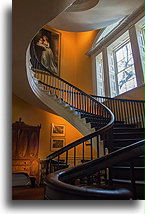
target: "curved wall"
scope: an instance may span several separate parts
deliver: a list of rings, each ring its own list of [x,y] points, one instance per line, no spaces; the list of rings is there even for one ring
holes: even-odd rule
[[[69,32],[57,30],[61,33],[61,56],[60,71],[60,75],[61,77],[82,90],[87,93],[91,94],[93,93],[92,82],[92,61],[91,57],[85,54],[92,45],[93,42],[96,36],[99,31],[98,30],[83,32]]]
[[[12,53],[13,57],[12,62],[13,71],[12,75],[13,81],[13,93],[24,100],[45,110],[48,110],[46,106],[35,96],[30,87],[27,78],[26,70],[25,66],[26,62],[26,51],[29,44],[32,39],[38,30],[42,28],[46,24],[67,8],[76,0],[43,0],[39,1],[31,0],[32,1],[27,0],[23,1],[17,0],[13,0],[13,32],[12,45],[13,43]]]
[[[66,145],[82,137],[82,134],[68,122],[66,120],[59,116],[52,114],[34,106],[26,102],[14,95],[13,96],[13,113],[12,122],[14,122],[18,121],[20,117],[23,119],[21,120],[27,124],[28,124],[36,126],[40,124],[41,124],[40,136],[40,140],[39,155],[38,153],[39,158],[44,158],[51,153],[52,153],[51,148],[50,141],[51,143],[51,135],[50,137],[51,129],[51,125],[52,123],[57,124],[61,124],[65,125],[66,130],[65,141]]]

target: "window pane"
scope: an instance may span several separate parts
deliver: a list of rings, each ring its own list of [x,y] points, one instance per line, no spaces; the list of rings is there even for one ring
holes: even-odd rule
[[[142,67],[144,71],[145,63],[144,57],[145,51],[145,43],[144,45],[145,38],[144,40],[145,27],[144,18],[143,18],[137,23],[136,24],[136,29],[138,40],[138,41],[140,52],[142,63]]]
[[[130,66],[132,66],[134,62],[133,61],[132,53],[131,50],[131,46],[129,42],[128,44],[127,44],[123,47],[117,51],[116,52],[117,63],[118,71],[119,72],[125,69]]]
[[[113,52],[108,52],[109,67],[109,73],[110,83],[110,87],[111,97],[117,96],[116,80],[116,75],[114,65],[114,59]]]
[[[104,75],[103,66],[103,62],[102,53],[100,53],[100,54],[96,56],[96,69],[97,83],[97,95],[100,96],[104,96]]]
[[[115,49],[116,59],[116,65],[117,69],[116,74],[117,72],[118,89],[118,93],[120,94],[125,92],[137,86],[136,79],[135,71],[134,67],[134,63],[132,53],[131,46],[130,42],[127,42],[127,43],[121,46],[120,49],[116,50]]]

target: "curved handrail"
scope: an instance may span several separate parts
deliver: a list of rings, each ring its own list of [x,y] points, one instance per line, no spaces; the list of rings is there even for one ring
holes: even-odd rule
[[[67,81],[58,76],[43,66],[37,56],[35,48],[34,41],[31,43],[33,44],[33,48],[35,56],[35,57],[41,66],[44,70],[40,70],[42,71],[46,71],[48,72],[53,76],[59,80],[63,82],[73,88],[77,90],[81,93],[87,97],[91,100],[95,102],[106,110],[110,113],[112,117],[114,116],[112,112],[103,104],[99,102],[90,95],[86,93],[80,89],[73,85]],[[42,81],[41,83],[43,83]]]
[[[111,190],[90,189],[92,188],[79,187],[71,185],[68,182],[69,180],[76,179],[91,175],[96,172],[103,169],[111,167],[115,164],[125,161],[131,160],[143,154],[144,150],[144,140],[138,142],[131,145],[125,147],[109,154],[103,157],[72,168],[68,168],[64,170],[58,171],[47,176],[45,183],[46,185],[46,189],[52,188],[49,194],[53,193],[57,198],[55,199],[61,199],[61,197],[67,195],[67,199],[77,199],[78,196],[79,198],[80,199],[111,199],[122,199],[131,199],[131,192],[125,189]],[[59,192],[58,197],[55,193],[55,191]],[[47,195],[47,190],[46,193]]]
[[[80,144],[83,140],[84,142],[89,140],[93,138],[97,135],[101,134],[104,130],[104,128],[106,132],[109,128],[113,127],[112,126],[114,121],[114,115],[112,113],[109,108],[106,107],[106,108],[110,114],[112,114],[112,118],[111,119],[108,123],[107,125],[106,125],[102,128],[101,128],[95,132],[88,135],[71,143],[66,146],[65,146],[57,151],[53,152],[53,153],[46,157],[48,161],[49,160],[52,159],[63,153],[67,150],[71,149],[71,148],[76,146]],[[40,83],[45,85],[48,86],[50,86],[46,84],[41,81],[39,81]]]
[[[46,190],[45,194],[45,198],[49,200],[49,199],[54,200],[98,200],[105,200],[109,199],[113,200],[122,199],[131,199],[132,197],[132,195],[130,191],[126,189],[109,190],[109,189],[103,190],[105,189],[94,189],[83,187],[79,187],[68,184],[63,182],[59,180],[59,176],[61,175],[61,172],[56,172],[58,173],[52,173],[46,178],[45,185],[46,185],[45,190]],[[47,196],[47,192],[48,190],[48,194]]]
[[[140,100],[128,99],[119,98],[109,97],[102,96],[94,95],[91,94],[92,97],[97,98],[101,98],[109,100],[114,100],[119,101],[117,100],[121,101],[125,101],[134,102],[145,103],[145,101],[144,100]]]
[[[98,137],[101,136],[103,137],[105,143],[110,141],[108,133],[110,134],[110,131],[114,121],[114,116],[111,110],[105,105],[86,93],[56,75],[47,69],[42,65],[37,57],[34,47],[34,42],[31,45],[32,54],[34,57],[33,62],[33,66],[32,70],[35,72],[33,76],[37,78],[37,74],[41,77],[37,79],[39,84],[43,85],[44,90],[49,91],[49,94],[55,95],[71,107],[73,106],[75,110],[82,114],[87,114],[92,117],[96,116],[94,119],[101,117],[100,121],[103,120],[103,121],[98,130],[82,138],[77,140],[48,156],[46,160],[47,162],[47,168],[50,167],[50,172],[60,169],[59,168],[55,169],[56,165],[59,166],[60,161],[60,155],[66,152],[66,168],[68,165],[68,151],[73,148],[74,150],[74,157],[76,157],[76,146],[81,144],[83,147],[83,153],[84,151],[84,144],[87,140],[91,142],[91,150],[92,148],[92,139],[97,139],[98,144]],[[84,164],[71,168],[69,168],[63,171],[58,171],[55,173],[51,173],[46,179],[46,183],[47,187],[50,187],[50,191],[56,191],[56,193],[66,191],[70,196],[75,195],[74,199],[77,199],[76,194],[79,198],[81,194],[86,200],[88,196],[92,199],[103,199],[108,198],[108,196],[114,197],[115,200],[122,197],[127,198],[131,197],[129,191],[125,190],[109,190],[103,191],[97,190],[93,190],[81,187],[81,188],[73,186],[67,183],[73,183],[73,180],[91,176],[97,171],[108,168],[108,167],[112,166],[113,162],[124,161],[123,153],[124,155],[124,149],[127,154],[125,160],[129,158],[133,158],[141,152],[142,153],[143,142],[138,142],[142,144],[142,145],[140,145],[141,150],[137,151],[138,144],[126,147],[105,157],[93,160],[91,155],[91,160]],[[73,101],[70,99],[74,97],[78,98],[85,97],[89,103],[87,107],[82,107],[83,101],[80,106],[78,103],[73,105]],[[51,164],[54,158],[58,157],[58,161],[55,161],[54,166],[54,170],[51,171]],[[45,77],[48,78],[48,81],[44,81]],[[36,67],[35,64],[35,59],[36,61]],[[62,95],[64,93],[65,97]],[[106,173],[104,177],[108,174]],[[45,73],[48,72],[48,74]]]
[[[32,70],[37,74],[37,70],[38,72],[38,83],[42,85],[50,90],[52,90],[52,93],[60,98],[70,105],[70,106],[78,109],[84,113],[87,113],[92,114],[97,116],[99,115],[105,119],[105,123],[104,121],[103,126],[96,131],[80,139],[73,142],[59,150],[49,155],[46,159],[48,162],[58,156],[58,159],[61,154],[62,154],[75,147],[80,144],[84,144],[85,141],[91,140],[104,132],[104,133],[110,130],[113,125],[114,121],[114,116],[110,109],[108,108],[103,104],[99,102],[91,96],[75,86],[59,77],[55,74],[50,71],[42,65],[38,58],[36,53],[34,41],[32,41],[30,49],[31,53],[31,61],[33,66]],[[79,102],[75,103],[74,102],[73,97],[75,96],[81,96],[79,98],[84,99],[81,104],[81,107]],[[63,98],[64,95],[60,95],[60,93],[65,93],[65,96],[67,93],[68,98]],[[44,80],[46,76],[46,79],[50,77],[51,78],[46,81],[44,81]],[[47,71],[49,75],[44,75]],[[83,106],[84,102],[85,102],[87,106]],[[69,97],[71,94],[71,98]],[[76,97],[76,101],[77,99],[78,97]],[[40,73],[40,78],[39,76]]]
[[[47,160],[49,160],[53,159],[59,155],[60,155],[73,147],[77,146],[78,145],[82,142],[85,142],[93,138],[97,135],[101,134],[104,129],[107,131],[112,125],[112,121],[110,121],[107,125],[102,128],[101,128],[95,132],[90,134],[75,141],[62,148],[57,151],[54,152],[48,156],[47,155]]]
[[[93,160],[78,166],[71,168],[66,169],[66,172],[64,169],[64,173],[62,177],[62,173],[60,179],[64,181],[65,179],[65,177],[69,176],[70,179],[76,178],[86,175],[84,176],[88,176],[96,172],[97,171],[107,168],[109,168],[115,164],[116,164],[132,159],[141,155],[143,155],[144,151],[144,144],[145,140],[142,140],[122,148],[110,153],[111,154],[109,154],[98,159]]]
[[[143,100],[133,100],[125,99],[113,98],[100,96],[90,95],[100,102],[104,104],[112,111],[115,117],[115,120],[122,121],[127,124],[139,124],[137,125],[139,128],[143,128],[144,126],[144,107],[145,101]]]

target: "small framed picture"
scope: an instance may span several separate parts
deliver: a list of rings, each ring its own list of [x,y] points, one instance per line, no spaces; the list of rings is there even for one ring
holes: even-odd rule
[[[51,136],[57,136],[62,137],[60,136],[65,136],[65,125],[61,125],[55,124],[52,123]]]
[[[57,138],[51,138],[51,151],[55,151],[59,149],[60,149],[65,146],[65,139]]]

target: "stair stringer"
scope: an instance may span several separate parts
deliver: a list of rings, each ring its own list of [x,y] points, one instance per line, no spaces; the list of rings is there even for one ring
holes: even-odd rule
[[[80,114],[78,114],[68,106],[65,105],[65,102],[60,102],[60,100],[54,95],[49,95],[49,92],[44,90],[43,85],[42,87],[39,83],[38,85],[38,80],[34,77],[33,72],[31,68],[32,66],[30,60],[31,59],[30,54],[30,45],[27,50],[26,57],[26,65],[28,81],[32,90],[37,97],[49,108],[53,110],[56,114],[62,117],[75,127],[80,133],[84,136],[88,135],[96,131],[95,130],[94,128],[91,128],[91,124],[86,122],[85,118],[81,118]],[[94,146],[95,148],[95,142],[93,142]]]

